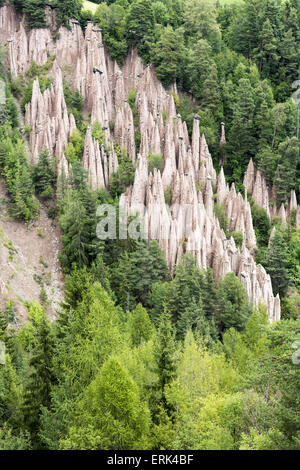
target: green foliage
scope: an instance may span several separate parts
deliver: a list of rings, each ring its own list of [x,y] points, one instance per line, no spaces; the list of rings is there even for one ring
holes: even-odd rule
[[[36,329],[35,334],[35,343],[30,361],[31,371],[27,387],[24,393],[24,421],[26,429],[30,432],[32,442],[35,447],[40,447],[40,441],[38,436],[39,422],[41,406],[48,408],[50,404],[50,388],[53,381],[52,364],[52,359],[54,342],[49,321],[43,312],[39,312],[41,316],[39,323],[35,325]],[[39,306],[32,306],[31,309],[39,309]]]
[[[62,170],[57,186],[57,210],[62,231],[63,248],[60,258],[66,276],[65,297],[54,325],[50,324],[40,306],[29,305],[29,321],[16,332],[8,324],[16,309],[10,304],[0,316],[0,340],[4,341],[8,352],[5,364],[0,366],[0,449],[176,449],[180,450],[299,449],[299,375],[292,359],[300,355],[293,346],[299,339],[299,229],[295,228],[296,214],[291,213],[291,224],[281,228],[277,218],[275,235],[269,243],[271,223],[265,211],[250,201],[258,246],[257,261],[261,261],[272,276],[274,293],[281,293],[283,320],[270,326],[263,305],[253,311],[242,284],[232,272],[215,283],[212,270],[201,271],[192,256],[182,256],[171,279],[163,254],[155,241],[147,243],[131,239],[100,241],[96,238],[96,208],[98,203],[109,202],[117,206],[119,197],[133,182],[135,169],[125,150],[115,146],[120,166],[110,181],[109,191],[92,192],[81,164],[86,126],[83,117],[83,97],[65,80],[64,92],[69,114],[74,114],[77,128],[64,151],[71,165],[68,178]],[[124,0],[101,2],[94,14],[81,14],[81,1],[53,1],[59,25],[68,26],[71,17],[85,25],[88,18],[97,21],[102,29],[103,40],[112,58],[123,64],[130,46],[136,46],[145,64],[151,59],[157,75],[166,87],[176,82],[178,93],[171,92],[176,108],[191,135],[194,114],[200,115],[200,126],[210,146],[215,164],[223,163],[228,183],[235,182],[237,189],[243,190],[242,176],[251,157],[265,174],[268,185],[275,187],[278,204],[286,204],[292,188],[299,195],[299,143],[295,137],[297,109],[290,98],[293,92],[291,85],[298,75],[300,60],[297,44],[300,30],[300,5],[298,0],[288,2],[249,0],[237,4],[200,0],[130,1]],[[0,170],[8,190],[11,214],[28,222],[36,216],[38,207],[32,191],[46,198],[53,194],[55,172],[48,152],[43,150],[32,172],[29,166],[24,144],[18,132],[18,110],[11,93],[22,102],[22,110],[31,101],[33,80],[37,77],[42,92],[52,84],[47,76],[53,57],[43,67],[33,63],[26,74],[8,82],[5,51],[0,49],[0,76],[7,80],[6,105],[1,109],[0,148]],[[44,0],[13,0],[17,10],[25,13],[28,27],[45,27]],[[224,232],[240,246],[244,241],[241,232],[227,233],[228,224],[223,204],[216,202],[214,210]],[[141,141],[136,90],[129,89],[128,102],[133,114],[137,152]],[[149,171],[163,168],[162,156],[149,153]],[[105,137],[100,123],[94,122],[92,136],[102,145]],[[220,121],[226,122],[227,144],[219,146]],[[42,303],[47,303],[42,280],[35,276],[40,285]],[[164,198],[171,203],[171,193],[168,187]],[[161,115],[165,124],[173,116]]]
[[[266,355],[257,365],[248,381],[257,390],[267,389],[271,392],[267,400],[267,405],[273,409],[272,416],[273,426],[279,431],[272,440],[274,448],[289,449],[299,449],[299,415],[296,410],[299,408],[299,376],[297,372],[298,364],[293,361],[291,357],[294,353],[291,347],[299,337],[299,319],[295,321],[283,321],[276,323],[273,327],[268,330],[268,338],[270,342],[270,354]]]
[[[17,10],[25,14],[28,28],[43,28],[47,27],[46,20],[45,9],[48,3],[44,0],[27,0],[23,1],[19,0],[10,0],[15,6]],[[52,7],[56,9],[56,13],[58,28],[63,25],[69,28],[69,20],[72,18],[79,20],[81,17],[81,9],[83,4],[82,0],[67,0],[63,1],[59,0],[52,0],[51,3]]]
[[[39,82],[40,91],[44,94],[44,91],[50,87],[53,82],[52,78],[47,76],[47,72],[51,69],[55,56],[50,56],[47,61],[45,65],[42,66],[33,61],[27,72],[25,76],[20,76],[12,81],[12,89],[14,93],[18,98],[22,95],[21,108],[24,115],[26,110],[26,105],[31,102],[32,96],[33,83],[34,79],[38,78]]]
[[[154,390],[158,393],[159,401],[169,413],[171,410],[167,403],[166,396],[166,386],[176,377],[176,351],[175,332],[171,322],[171,317],[166,308],[165,307],[159,319],[156,341],[154,347],[154,355],[156,366],[156,371],[158,379],[156,384],[154,386]]]
[[[32,96],[32,94],[33,82],[31,81],[26,88],[24,92],[23,98],[21,104],[21,108],[24,115],[26,110],[26,105],[31,102]]]
[[[151,10],[152,8],[155,23],[159,23],[164,25],[169,23],[170,19],[170,15],[167,7],[163,2],[158,0],[151,3]]]
[[[300,160],[299,147],[299,143],[298,138],[294,137],[281,143],[278,148],[278,152],[280,156],[274,182],[276,190],[276,198],[278,207],[286,201],[290,193],[291,189],[295,189],[295,176],[297,176],[297,168],[299,164]]]
[[[166,26],[160,34],[160,38],[151,50],[151,61],[156,67],[156,72],[157,76],[166,87],[176,81],[181,78],[185,62],[186,52],[184,44],[184,32],[182,28],[175,30],[170,26]]]
[[[70,428],[68,439],[61,442],[64,449],[116,449],[120,450],[143,449],[147,448],[147,438],[149,434],[150,422],[150,413],[146,406],[141,402],[137,387],[127,372],[116,359],[112,358],[105,363],[94,381],[90,384],[78,406],[81,412],[79,416],[78,425]],[[101,408],[101,414],[98,413]]]
[[[145,308],[139,303],[136,308],[132,312],[129,316],[128,322],[128,326],[131,339],[133,346],[137,346],[143,341],[148,341],[153,334],[153,327],[147,312]]]
[[[165,306],[171,314],[173,321],[176,325],[178,339],[183,339],[188,329],[196,330],[209,340],[218,334],[215,328],[216,290],[215,283],[210,271],[206,272],[202,272],[196,265],[195,260],[192,255],[185,255],[177,265],[174,278],[171,282],[159,283],[154,284],[148,300],[151,315],[155,322],[156,322]]]
[[[289,295],[281,300],[281,317],[284,319],[292,319],[296,320],[299,315],[300,307],[300,296],[299,292],[295,289],[289,291]]]
[[[73,114],[74,118],[78,127],[81,123],[83,119],[82,110],[83,112],[83,98],[80,94],[78,90],[78,89],[73,90],[71,87],[70,83],[65,80],[64,79],[63,85],[64,91],[64,95],[68,111],[69,114]]]
[[[199,39],[194,45],[193,49],[190,50],[190,55],[188,65],[187,64],[189,75],[190,85],[190,89],[194,96],[198,99],[204,98],[203,89],[203,85],[207,76],[207,72],[213,64],[212,52],[212,48],[208,41],[204,39]]]
[[[209,352],[201,340],[195,340],[194,336],[189,332],[185,339],[183,351],[180,356],[177,371],[177,376],[166,390],[167,401],[176,411],[175,431],[172,444],[173,448],[186,450],[191,448],[204,450],[207,449],[234,449],[234,426],[241,422],[242,418],[241,407],[241,397],[232,392],[238,381],[238,375],[231,365],[227,362],[224,355],[220,353]]]
[[[236,328],[238,330],[243,329],[251,312],[251,306],[247,298],[247,295],[245,289],[237,277],[232,273],[228,273],[223,280],[219,281],[217,296],[217,317],[220,331],[232,327]]]
[[[251,205],[251,212],[253,221],[253,225],[255,230],[257,241],[259,246],[267,246],[269,241],[270,232],[271,226],[271,222],[269,217],[265,210],[253,203]]]
[[[118,169],[112,176],[110,183],[110,193],[113,199],[114,198],[118,197],[125,192],[127,187],[133,185],[134,180],[135,168],[133,164],[131,159],[127,156],[127,152],[124,148],[124,150],[118,153],[118,158],[119,164]]]
[[[21,431],[19,435],[14,435],[11,429],[6,426],[2,427],[4,428],[0,428],[0,450],[4,451],[13,450],[31,450],[30,438],[27,433]]]
[[[131,88],[129,91],[128,98],[128,103],[132,110],[134,115],[135,118],[136,116],[137,110],[136,105],[136,101],[137,91]]]
[[[172,195],[172,191],[170,185],[166,190],[164,195],[165,197],[165,202],[167,205],[171,205]]]
[[[0,422],[2,426],[4,422],[5,424],[10,427],[16,428],[21,425],[22,417],[22,386],[17,375],[14,365],[12,363],[10,355],[6,353],[5,360],[5,364],[0,367],[0,382],[1,386],[0,401]]]
[[[198,304],[193,299],[181,314],[177,324],[177,337],[180,339],[184,339],[188,331],[196,331],[201,334],[201,336],[205,337],[208,342],[210,342],[212,333],[216,333],[213,330],[213,326],[205,315],[205,311],[202,300],[199,301]]]
[[[2,44],[0,47],[0,75],[2,79],[6,80],[7,78],[7,69],[6,65],[7,55],[7,50]]]
[[[56,8],[56,12],[58,25],[58,29],[62,25],[70,29],[69,22],[70,19],[80,20],[81,16],[81,11],[83,3],[83,0],[53,0],[53,4]]]
[[[6,99],[5,106],[2,105],[0,108],[0,125],[4,125],[6,121],[10,122],[13,128],[17,128],[19,125],[19,121],[18,110],[16,104],[14,100],[9,86],[7,82],[6,87]]]
[[[159,317],[157,329],[152,325],[145,309],[140,305],[130,314],[125,329],[123,315],[99,284],[93,284],[93,271],[75,269],[66,286],[66,300],[54,329],[50,327],[41,308],[35,305],[30,306],[30,321],[13,339],[17,351],[21,346],[18,369],[24,368],[20,377],[10,359],[0,370],[1,391],[0,398],[0,446],[5,449],[28,448],[73,449],[152,449],[159,448],[215,450],[258,449],[298,449],[299,431],[298,406],[299,378],[291,358],[294,351],[291,346],[299,337],[299,321],[291,320],[269,325],[265,308],[261,306],[247,319],[244,330],[239,332],[232,327],[223,334],[222,342],[207,346],[204,335],[187,331],[183,344],[175,340],[175,330],[166,307]],[[24,347],[31,366],[29,376],[25,371]],[[19,377],[25,381],[24,407]],[[226,279],[228,292],[239,288]],[[22,429],[22,412],[30,435]],[[191,302],[191,314],[197,307]]]
[[[233,154],[238,151],[238,159],[241,159],[244,164],[248,163],[249,157],[253,154],[254,144],[255,144],[253,135],[254,115],[255,106],[254,93],[250,80],[242,77],[239,82],[236,99],[233,109],[233,119],[231,129],[230,141],[232,146]],[[235,164],[233,160],[231,164]]]
[[[92,137],[98,141],[98,142],[100,146],[103,142],[104,134],[101,124],[97,121],[95,121],[93,125],[92,132]]]
[[[146,0],[141,0],[137,2],[133,2],[129,11],[127,18],[127,23],[126,27],[127,33],[127,37],[130,45],[135,45],[140,55],[147,61],[149,57],[149,45],[151,42],[153,36],[154,22],[153,10],[149,7],[149,2]]]
[[[35,166],[33,174],[33,181],[35,186],[36,192],[46,199],[50,198],[53,190],[52,187],[54,183],[55,177],[55,170],[54,172],[53,164],[50,160],[49,151],[45,147],[39,156],[39,160],[37,165]]]
[[[189,0],[185,4],[184,22],[186,30],[190,36],[196,35],[198,38],[205,37],[209,37],[218,34],[219,30],[216,19],[216,9],[214,5],[207,1]]]
[[[153,240],[147,245],[142,241],[137,243],[136,250],[131,253],[126,253],[121,256],[118,262],[112,269],[111,283],[120,304],[124,309],[129,310],[139,302],[145,304],[153,284],[158,281],[165,279],[168,273],[167,265],[163,254],[159,247],[157,242]]]
[[[29,28],[42,28],[46,27],[46,18],[44,8],[45,10],[45,1],[43,0],[25,0],[23,7],[23,10],[26,15],[26,21]]]
[[[69,143],[66,145],[64,153],[68,161],[72,164],[80,162],[82,157],[84,146],[84,139],[81,133],[78,129],[75,129],[71,135]]]
[[[125,37],[126,33],[126,14],[125,5],[120,4],[113,2],[110,4],[102,2],[97,9],[94,16],[95,19],[99,24],[103,31],[103,39],[112,59],[117,61],[121,66],[125,60],[128,50],[128,44]]]
[[[85,291],[82,288],[82,301],[78,297],[77,309],[63,310],[59,316],[59,327],[56,345],[57,353],[54,358],[54,368],[57,379],[57,383],[53,389],[53,395],[52,406],[50,410],[43,410],[41,432],[42,440],[47,443],[48,447],[58,449],[60,444],[60,440],[65,439],[68,434],[68,430],[77,416],[78,401],[87,390],[88,386],[96,377],[101,367],[112,354],[117,354],[126,346],[126,341],[121,332],[120,312],[100,284],[91,285],[86,277]],[[81,280],[77,275],[78,284]],[[74,284],[74,294],[76,289]]]
[[[33,194],[33,183],[24,143],[17,133],[12,130],[8,123],[0,128],[0,172],[4,177],[11,200],[10,212],[13,217],[23,219],[28,222],[36,217],[38,213],[38,203]]]
[[[271,239],[269,248],[267,254],[266,264],[266,268],[271,277],[272,281],[273,289],[275,295],[279,293],[283,298],[286,294],[290,283],[290,274],[288,269],[289,265],[287,240],[285,232],[279,228],[277,228],[274,237]]]
[[[131,88],[130,88],[128,96],[128,103],[132,111],[134,121],[135,133],[135,139],[136,151],[138,152],[140,147],[141,139],[141,134],[139,128],[139,120],[138,109],[136,103],[136,101],[137,91]]]
[[[242,232],[238,231],[233,231],[235,232],[231,232],[230,236],[232,236],[235,242],[236,246],[241,247],[243,243],[244,239],[244,236]]]
[[[155,168],[157,171],[158,169],[161,173],[162,172],[163,166],[163,156],[160,154],[152,154],[152,152],[150,152],[149,157],[149,171],[153,173]]]
[[[218,218],[220,225],[221,229],[223,229],[226,234],[227,230],[228,220],[227,221],[224,205],[225,204],[216,202],[214,205],[214,213],[217,218]]]
[[[96,258],[98,242],[96,238],[96,226],[97,222],[96,213],[96,201],[95,196],[83,180],[82,187],[77,190],[73,189],[67,190],[61,203],[62,210],[59,217],[60,226],[63,232],[62,239],[64,250],[60,258],[63,268],[68,272],[74,262],[80,267],[88,265]]]

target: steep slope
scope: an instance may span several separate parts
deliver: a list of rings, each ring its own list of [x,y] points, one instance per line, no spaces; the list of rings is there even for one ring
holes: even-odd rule
[[[105,139],[101,146],[92,138],[90,126],[87,131],[82,165],[87,169],[92,188],[108,187],[111,176],[118,167],[117,156],[113,146],[114,140],[126,148],[131,159],[137,164],[134,185],[121,196],[121,205],[134,214],[138,211],[142,219],[142,225],[148,239],[157,239],[172,270],[183,252],[192,252],[203,269],[212,266],[216,280],[232,270],[245,285],[249,297],[256,305],[261,301],[266,304],[271,322],[280,318],[280,298],[273,296],[271,280],[263,267],[256,264],[252,254],[256,244],[249,202],[237,193],[233,184],[230,189],[226,184],[223,171],[217,177],[204,135],[200,135],[198,115],[194,117],[193,138],[190,142],[186,124],[176,112],[173,96],[167,92],[156,78],[151,66],[144,66],[134,50],[130,54],[122,70],[110,59],[102,42],[101,30],[89,22],[84,35],[78,23],[70,21],[70,31],[62,27],[55,41],[50,31],[55,19],[52,12],[48,12],[49,29],[25,31],[23,19],[18,19],[10,7],[2,7],[0,11],[0,25],[6,25],[6,31],[2,26],[1,37],[8,41],[10,70],[13,76],[26,72],[33,60],[42,65],[46,63],[49,56],[56,56],[50,75],[55,79],[51,89],[41,93],[38,81],[34,82],[32,100],[26,107],[25,123],[31,127],[30,142],[32,162],[36,162],[39,153],[45,144],[58,159],[60,170],[63,166],[67,174],[69,167],[63,152],[65,146],[75,127],[74,116],[68,115],[63,94],[63,74],[67,75],[83,96],[86,114],[91,116],[91,124],[98,120],[105,130]],[[233,238],[227,239],[214,213],[215,199],[223,204],[229,223],[229,230],[243,232],[243,243],[241,249],[236,246]],[[136,149],[134,117],[127,99],[130,88],[136,90],[136,106],[138,111],[141,140],[140,148]],[[163,155],[163,171],[149,172],[149,152]],[[165,197],[166,190],[171,193],[171,208],[166,204]]]

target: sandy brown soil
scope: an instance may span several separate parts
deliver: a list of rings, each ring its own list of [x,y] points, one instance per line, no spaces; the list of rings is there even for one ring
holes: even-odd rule
[[[58,259],[58,254],[60,250],[60,231],[57,222],[48,218],[46,206],[40,202],[40,214],[38,220],[28,228],[25,223],[10,220],[7,210],[7,197],[4,184],[0,177],[0,308],[6,308],[8,302],[12,301],[15,309],[15,321],[17,325],[26,322],[28,315],[25,303],[29,301],[35,301],[39,302],[42,285],[47,293],[47,299],[46,309],[50,319],[55,320],[56,311],[62,298],[63,280]]]

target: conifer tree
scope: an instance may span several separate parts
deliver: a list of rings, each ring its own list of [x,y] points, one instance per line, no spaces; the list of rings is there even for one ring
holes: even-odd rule
[[[68,187],[68,179],[66,175],[65,169],[66,168],[62,167],[60,174],[57,181],[57,189],[56,196],[58,208],[61,208],[61,205],[66,194]]]
[[[207,1],[203,0],[188,0],[185,5],[184,20],[185,27],[188,35],[191,36],[195,36],[198,38],[206,38],[210,37],[219,32],[219,28],[216,19],[216,6]]]
[[[259,150],[271,145],[272,139],[272,133],[273,129],[271,115],[271,110],[274,105],[274,101],[272,89],[265,81],[258,83],[254,90],[255,100],[255,113],[254,122],[256,138],[258,139],[258,150]]]
[[[149,317],[146,309],[140,304],[136,305],[138,306],[130,313],[128,321],[128,325],[132,343],[133,346],[137,346],[143,341],[148,341],[151,337],[153,333],[153,326]]]
[[[26,19],[27,23],[30,28],[42,28],[46,27],[46,23],[45,8],[46,4],[45,0],[25,0],[25,1],[22,7],[24,12],[26,13]]]
[[[54,0],[54,3],[57,7],[57,12],[58,26],[64,25],[69,29],[69,19],[73,19],[80,20],[81,16],[81,11],[83,2],[80,0]]]
[[[97,224],[96,209],[97,201],[96,197],[96,193],[91,190],[88,184],[84,184],[82,188],[79,192],[79,198],[85,210],[85,231],[88,239],[87,246],[86,246],[89,263],[96,258],[98,253],[102,251],[103,247],[103,242],[97,238],[96,229]]]
[[[130,310],[135,307],[135,303],[141,302],[144,306],[146,303],[153,284],[158,281],[166,279],[168,272],[166,261],[162,252],[157,242],[153,239],[147,247],[146,242],[137,242],[136,250],[131,253],[126,252],[119,258],[119,263],[114,266],[112,270],[112,286],[115,290],[119,301],[125,310]]]
[[[0,341],[6,342],[7,338],[7,333],[8,321],[4,313],[0,309]]]
[[[265,19],[267,20],[263,23],[261,32],[259,36],[260,43],[259,50],[254,50],[255,58],[259,59],[259,71],[263,73],[265,77],[274,70],[279,58],[277,51],[277,43],[271,23],[269,19]]]
[[[187,71],[188,77],[189,87],[193,95],[198,99],[204,96],[202,90],[204,81],[207,75],[207,71],[210,70],[213,61],[212,56],[212,48],[208,41],[204,39],[200,39],[195,43],[193,48],[190,50],[189,59],[187,65]]]
[[[172,320],[177,321],[180,315],[182,315],[185,310],[192,300],[193,300],[198,307],[202,308],[202,294],[204,287],[204,279],[203,274],[197,265],[194,257],[190,255],[185,255],[176,266],[175,277],[171,284],[171,293],[170,298],[164,299],[168,308],[172,315]]]
[[[33,349],[30,361],[31,372],[27,386],[25,390],[24,405],[24,418],[25,428],[30,432],[33,444],[36,448],[40,447],[40,442],[38,434],[39,430],[41,407],[49,408],[51,399],[50,396],[51,386],[54,380],[52,368],[52,362],[54,342],[50,324],[45,314],[43,313],[39,322],[36,326],[36,342]]]
[[[284,34],[280,48],[281,54],[281,63],[284,68],[285,76],[288,81],[294,81],[294,77],[296,77],[299,64],[299,52],[296,46],[296,40],[292,29],[291,28]]]
[[[103,257],[101,253],[98,253],[96,258],[91,267],[91,273],[93,277],[94,282],[99,282],[102,286],[109,294],[112,298],[114,298],[114,294],[111,288],[110,280],[111,274],[108,267],[106,265],[103,260]]]
[[[274,185],[276,189],[276,199],[277,205],[279,208],[281,204],[286,202],[289,196],[291,189],[295,189],[297,184],[298,172],[299,165],[300,161],[300,147],[299,142],[296,137],[292,137],[294,138],[287,139],[279,145],[278,152],[279,156],[277,169],[274,180]]]
[[[27,164],[23,164],[23,165],[19,163],[17,167],[17,171],[15,175],[12,197],[13,202],[11,210],[13,217],[18,218],[23,218],[27,222],[29,222],[37,216],[38,212],[38,204],[37,200],[33,197],[33,187],[32,178]]]
[[[147,407],[140,398],[138,388],[128,373],[120,364],[118,360],[113,357],[105,362],[99,373],[84,393],[83,399],[79,405],[79,411],[76,426],[70,427],[69,436],[63,443],[63,447],[67,449],[90,449],[139,450],[149,448],[150,413]]]
[[[155,388],[158,393],[158,406],[160,402],[166,410],[171,411],[168,406],[165,393],[165,387],[176,377],[176,352],[175,333],[171,321],[171,316],[165,307],[160,316],[156,340],[155,339],[154,354],[156,365],[155,372],[157,373],[158,379]]]
[[[39,156],[38,164],[34,167],[33,180],[37,193],[41,195],[42,197],[47,198],[51,196],[52,192],[52,188],[54,181],[55,174],[53,166],[50,160],[49,152],[46,146],[42,151]]]
[[[140,0],[137,2],[132,3],[127,20],[127,37],[131,45],[136,45],[139,53],[148,61],[149,55],[149,42],[151,42],[153,36],[154,22],[154,18],[152,9],[151,9],[147,0]]]
[[[274,237],[271,239],[269,248],[267,253],[266,266],[266,270],[270,274],[272,281],[273,289],[275,296],[278,292],[282,297],[285,297],[289,286],[290,280],[288,254],[288,250],[285,232],[277,227]]]
[[[234,157],[230,163],[230,167],[233,174],[236,167],[236,160],[238,160],[237,166],[241,168],[241,163],[245,168],[248,163],[249,157],[255,154],[255,140],[253,136],[253,129],[254,121],[253,123],[255,104],[253,90],[249,79],[241,79],[236,93],[236,98],[233,110],[233,119],[229,137],[230,137],[230,144]]]
[[[217,294],[217,321],[220,333],[226,329],[233,327],[238,330],[242,330],[244,327],[252,311],[252,307],[247,297],[246,290],[234,273],[228,273],[223,280],[219,281],[219,284]]]
[[[182,73],[184,66],[186,53],[184,45],[183,29],[179,29],[174,31],[171,26],[167,26],[162,32],[160,39],[151,50],[151,59],[156,68],[156,73],[158,77],[166,87],[172,83],[176,82],[180,83],[180,77],[182,77]]]
[[[203,306],[206,317],[214,322],[216,314],[216,303],[217,291],[213,273],[213,269],[209,268],[204,273],[205,278],[204,281],[204,287],[202,291]]]
[[[64,201],[64,212],[60,217],[60,224],[63,231],[62,239],[64,247],[64,251],[61,257],[61,261],[65,269],[69,270],[73,263],[74,263],[81,267],[88,263],[88,250],[90,238],[89,239],[90,234],[86,232],[86,223],[87,219],[86,215],[86,211],[82,203],[79,199],[78,195],[70,191]]]
[[[89,288],[92,282],[92,274],[88,270],[86,266],[80,269],[76,265],[72,265],[72,273],[66,277],[65,284],[65,293],[63,306],[69,312],[72,308],[74,311],[88,294]]]
[[[178,339],[182,340],[185,338],[187,331],[191,330],[195,331],[196,328],[204,337],[208,333],[209,336],[209,326],[208,322],[205,317],[202,302],[197,304],[193,298],[190,303],[186,308],[180,315],[179,319],[176,326],[177,335]]]
[[[213,64],[208,71],[205,79],[203,83],[202,92],[201,105],[202,103],[203,108],[210,110],[211,112],[215,112],[219,106],[220,100],[218,80],[217,68],[215,64]]]
[[[14,366],[9,353],[6,353],[5,360],[5,364],[0,364],[0,429],[3,424],[5,424],[16,430],[20,430],[22,423],[22,386],[21,386]]]

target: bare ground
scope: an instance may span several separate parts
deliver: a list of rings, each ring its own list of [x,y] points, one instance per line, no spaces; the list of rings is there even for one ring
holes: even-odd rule
[[[56,312],[62,299],[63,291],[63,278],[58,259],[58,255],[61,248],[60,243],[60,232],[57,221],[48,218],[46,205],[40,202],[40,212],[38,220],[29,227],[24,223],[10,220],[7,210],[7,196],[4,184],[0,177],[0,309],[7,309],[8,302],[12,302],[15,309],[15,322],[17,326],[26,322],[28,315],[25,302],[32,301],[40,302],[40,296],[43,285],[47,295],[47,302],[45,306],[48,315],[51,320],[56,319]]]

